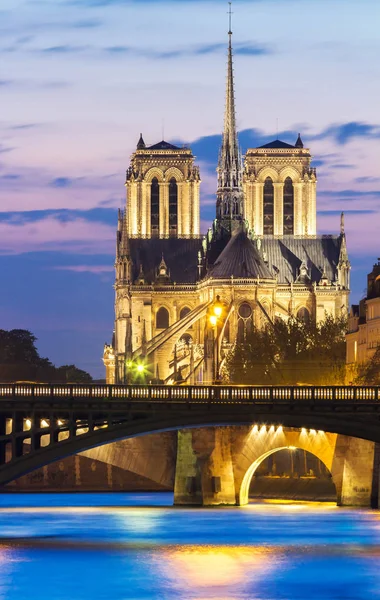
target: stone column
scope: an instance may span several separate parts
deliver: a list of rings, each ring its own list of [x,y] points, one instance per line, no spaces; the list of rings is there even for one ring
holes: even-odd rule
[[[316,181],[312,179],[308,184],[308,235],[316,235]]]
[[[139,185],[135,182],[127,184],[127,189],[128,199],[127,203],[128,209],[128,235],[137,235],[138,233],[138,186]]]
[[[344,506],[357,506],[370,507],[373,494],[373,484],[375,448],[375,444],[369,441],[357,438],[339,435],[337,439],[336,447],[331,471],[335,485],[337,490],[338,504]]]
[[[191,212],[191,205],[190,207],[191,199],[191,195],[192,185],[190,181],[186,181],[183,185],[182,202],[182,235],[187,235],[190,231],[192,217]]]
[[[177,236],[179,237],[182,235],[183,231],[182,215],[183,213],[183,195],[184,183],[180,182],[177,182],[177,189],[178,193],[177,200]]]
[[[273,183],[274,189],[274,235],[283,235],[283,183]]]
[[[145,237],[150,234],[150,194],[148,194],[148,186],[147,182],[143,181],[140,185],[141,185],[140,196],[141,194],[141,235]]]
[[[293,183],[294,191],[294,235],[299,235],[299,236],[303,235],[303,192],[304,182],[298,183]]]
[[[232,464],[229,427],[207,427],[207,428],[178,431],[177,455],[174,493],[174,505],[198,505],[202,506],[221,505],[236,505],[234,477]]]
[[[263,235],[263,193],[264,183],[254,182],[253,185],[253,227],[256,235]]]
[[[193,185],[193,197],[191,200],[191,206],[192,220],[191,229],[188,233],[191,235],[196,236],[200,234],[200,182],[196,181]]]
[[[253,185],[251,181],[247,181],[243,183],[244,200],[243,215],[245,220],[248,221],[248,226],[251,230],[254,226],[253,215],[254,212],[253,207],[254,200],[253,197]]]

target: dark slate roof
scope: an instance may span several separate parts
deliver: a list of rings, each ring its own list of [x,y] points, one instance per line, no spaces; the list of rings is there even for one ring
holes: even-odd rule
[[[273,141],[259,147],[261,149],[295,149],[295,146],[291,145],[280,140],[277,139]]]
[[[242,231],[238,231],[234,233],[224,249],[219,256],[213,266],[209,269],[208,276],[214,279],[227,279],[232,276],[236,278],[269,279],[275,278],[268,269],[254,243],[248,238],[246,233]]]
[[[188,239],[182,239],[172,238],[162,239],[158,238],[144,239],[132,238],[129,240],[130,252],[133,265],[132,281],[134,282],[138,277],[141,263],[143,269],[144,277],[147,283],[153,283],[156,279],[157,270],[163,256],[166,264],[170,272],[170,281],[180,284],[195,283],[198,278],[198,252],[202,247],[202,238]]]
[[[284,236],[280,238],[264,237],[261,239],[262,245],[261,251],[264,253],[268,267],[273,273],[277,273],[279,283],[285,283],[296,282],[302,261],[306,264],[311,281],[318,283],[321,278],[323,269],[325,269],[325,273],[330,281],[335,281],[337,273],[337,266],[339,261],[340,249],[342,240],[341,236],[325,236],[313,238],[297,238],[290,236]]]
[[[162,141],[146,148],[148,150],[181,150],[181,148],[162,140]]]

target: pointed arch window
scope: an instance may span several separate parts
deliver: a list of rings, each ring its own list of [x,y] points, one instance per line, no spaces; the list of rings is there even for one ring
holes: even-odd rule
[[[287,177],[284,182],[283,195],[283,235],[294,235],[294,188],[292,179],[289,177]]]
[[[274,188],[272,179],[269,177],[267,177],[264,183],[263,197],[264,201],[263,209],[264,229],[264,235],[274,235]]]
[[[156,314],[156,328],[159,329],[167,329],[169,326],[169,314],[168,310],[164,307],[160,307]]]
[[[154,235],[159,235],[159,201],[160,189],[158,180],[155,176],[152,180],[151,185],[151,234]]]
[[[171,235],[175,235],[177,233],[178,217],[178,187],[176,179],[174,177],[169,180],[169,230]]]

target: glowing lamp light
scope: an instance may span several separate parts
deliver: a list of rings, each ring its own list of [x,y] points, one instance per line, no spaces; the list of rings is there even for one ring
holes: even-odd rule
[[[216,326],[217,324],[217,316],[215,315],[211,315],[209,319],[210,323],[212,326]]]
[[[216,317],[220,317],[221,315],[223,310],[221,306],[219,305],[215,305],[213,310],[214,314]]]
[[[278,432],[282,433],[283,431],[283,427],[281,424],[279,427],[278,425],[277,432]]]
[[[137,367],[137,372],[141,374],[145,371],[145,369],[144,365],[140,364],[138,364]]]
[[[49,426],[48,422],[44,419],[42,419],[41,422],[41,427],[47,427]]]
[[[288,446],[288,449],[291,451],[295,451],[297,448],[294,446]]]
[[[32,424],[31,419],[27,419],[25,420],[25,424],[28,430],[29,429],[30,429]]]
[[[133,366],[133,362],[132,361],[128,361],[127,363],[127,367],[130,368]]]
[[[316,430],[312,429],[310,431],[311,436],[312,435],[316,435]]]
[[[307,432],[305,428],[302,428],[301,431],[302,434],[306,434]]]

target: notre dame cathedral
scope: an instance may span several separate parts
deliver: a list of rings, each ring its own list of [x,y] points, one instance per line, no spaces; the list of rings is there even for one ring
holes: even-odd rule
[[[237,339],[243,338],[249,327],[261,327],[279,318],[286,319],[292,315],[302,319],[322,320],[327,313],[337,316],[348,309],[350,267],[342,218],[339,235],[316,236],[316,169],[311,166],[312,157],[299,136],[294,146],[277,139],[260,147],[248,149],[243,161],[240,153],[236,128],[232,48],[232,35],[229,31],[228,70],[224,127],[217,170],[216,217],[206,235],[200,234],[200,173],[190,148],[178,147],[164,141],[147,147],[141,135],[126,174],[127,208],[119,213],[117,232],[115,326],[112,344],[104,347],[107,383],[123,383],[133,381],[135,364],[145,364],[145,379],[170,383],[177,381],[191,383],[210,382],[221,375],[224,358]],[[210,309],[217,302],[223,315],[219,327],[210,326]],[[217,374],[212,356],[216,342],[218,353]]]

